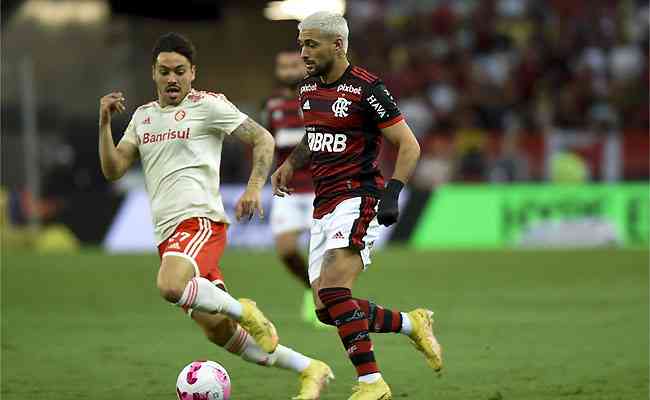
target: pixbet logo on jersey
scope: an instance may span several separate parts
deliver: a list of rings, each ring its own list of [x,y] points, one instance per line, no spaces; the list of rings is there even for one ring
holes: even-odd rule
[[[347,136],[344,134],[336,134],[316,132],[307,132],[309,149],[313,152],[317,151],[336,152],[343,152],[346,148],[346,144]]]
[[[341,92],[341,91],[359,95],[361,94],[362,88],[360,87],[355,87],[351,85],[344,84],[340,84],[337,88],[337,92]]]
[[[300,93],[301,95],[305,93],[306,92],[313,91],[317,90],[317,86],[316,83],[312,83],[314,84],[309,84],[301,86],[300,91]]]

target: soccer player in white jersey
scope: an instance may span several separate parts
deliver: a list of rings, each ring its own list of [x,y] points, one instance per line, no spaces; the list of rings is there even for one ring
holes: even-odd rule
[[[161,263],[157,279],[157,285],[164,299],[184,309],[203,330],[210,341],[250,362],[292,370],[300,374],[301,388],[294,400],[318,399],[322,388],[333,376],[330,368],[323,362],[312,359],[279,344],[275,328],[251,300],[234,298],[227,292],[219,266],[219,260],[225,247],[228,222],[219,192],[219,171],[222,142],[226,135],[233,135],[253,147],[253,166],[246,190],[236,204],[236,219],[250,219],[256,212],[263,217],[260,192],[267,178],[273,156],[274,142],[269,132],[237,109],[224,95],[191,89],[195,75],[195,50],[191,41],[176,33],[168,33],[158,39],[152,54],[152,75],[157,89],[158,99],[136,109],[117,147],[113,142],[111,130],[111,114],[126,111],[124,94],[120,92],[113,92],[101,98],[99,122],[99,149],[102,172],[108,180],[118,180],[137,159],[141,160],[150,201]]]

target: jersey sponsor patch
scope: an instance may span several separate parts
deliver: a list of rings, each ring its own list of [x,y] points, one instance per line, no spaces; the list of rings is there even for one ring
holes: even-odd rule
[[[317,90],[317,84],[315,83],[311,83],[313,84],[308,84],[301,86],[300,91],[300,95],[304,94],[304,93]]]
[[[366,99],[371,107],[374,109],[377,114],[378,118],[384,118],[386,115],[386,111],[382,105],[373,94]]]
[[[337,92],[341,92],[341,91],[350,93],[352,94],[361,95],[362,91],[362,87],[360,86],[356,86],[345,84],[340,84],[337,88]]]
[[[319,152],[317,151],[339,153],[345,151],[346,147],[347,135],[338,133],[336,134],[316,132],[308,132],[308,143],[309,147],[312,152]]]
[[[167,132],[161,133],[151,133],[147,132],[142,135],[142,144],[154,143],[178,139],[184,139],[186,140],[190,138],[190,127],[182,130],[172,130],[170,128]]]
[[[302,109],[305,110],[309,110],[311,109],[310,104],[308,99],[303,105]]]

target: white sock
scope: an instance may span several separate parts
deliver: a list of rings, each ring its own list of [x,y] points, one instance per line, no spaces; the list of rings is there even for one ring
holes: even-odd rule
[[[402,324],[401,328],[400,333],[407,335],[410,335],[412,332],[412,323],[407,313],[401,312],[402,320]]]
[[[308,367],[312,360],[309,358],[291,349],[281,345],[278,345],[276,351],[272,354],[278,357],[275,365],[280,368],[294,371],[301,374],[304,370]]]
[[[362,383],[373,383],[377,381],[382,377],[381,373],[372,373],[370,374],[369,374],[358,377],[358,381]]]
[[[252,363],[265,366],[275,366],[279,368],[290,370],[300,373],[306,369],[310,363],[311,359],[291,349],[281,345],[278,345],[275,352],[271,354],[266,353],[261,349],[253,338],[242,328],[238,326],[234,334],[228,342],[224,345],[224,349],[234,354],[241,356],[241,358]]]
[[[222,347],[228,351],[240,357],[245,360],[259,365],[268,366],[274,365],[276,358],[273,354],[269,354],[265,352],[260,348],[252,337],[242,328],[238,324],[236,331],[226,344]]]
[[[242,315],[242,307],[238,300],[206,279],[201,277],[195,277],[189,281],[185,289],[181,298],[176,304],[184,308],[189,308],[214,314],[217,313],[224,314],[233,319],[240,320]]]

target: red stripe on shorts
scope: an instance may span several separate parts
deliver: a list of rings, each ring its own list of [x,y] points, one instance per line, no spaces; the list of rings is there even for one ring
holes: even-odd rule
[[[375,216],[375,207],[377,200],[372,197],[362,197],[360,207],[360,216],[354,221],[349,240],[350,247],[355,248],[360,250],[365,248],[365,244],[363,240],[366,234],[369,224]]]

